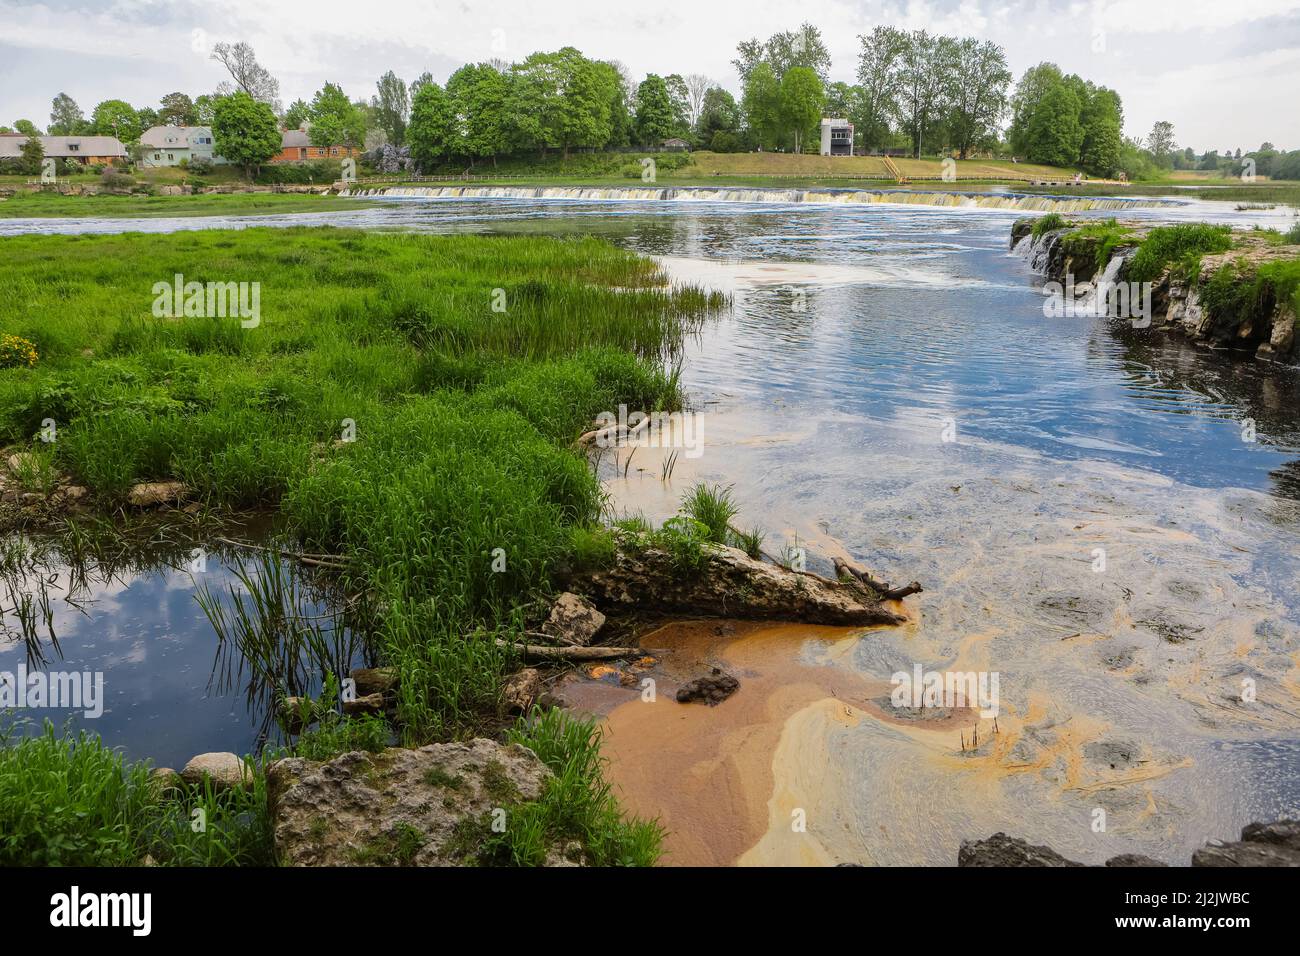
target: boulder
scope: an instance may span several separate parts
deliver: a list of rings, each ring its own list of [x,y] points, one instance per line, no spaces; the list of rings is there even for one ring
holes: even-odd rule
[[[623,534],[611,567],[577,574],[572,583],[604,610],[641,611],[758,620],[773,620],[845,626],[899,624],[906,618],[885,609],[877,597],[855,584],[827,580],[813,573],[793,571],[755,559],[735,548],[707,544],[704,563],[700,569],[683,572],[667,551],[647,543],[643,537]]]
[[[399,673],[395,667],[377,667],[375,668],[354,668],[350,673],[350,677],[354,680],[357,695],[387,694],[395,690],[399,679]]]
[[[739,687],[738,680],[715,666],[710,675],[692,680],[678,689],[676,693],[677,703],[703,702],[713,707],[730,697]]]
[[[168,482],[144,482],[135,484],[128,494],[128,503],[135,507],[153,507],[165,504],[178,504],[188,493],[188,487],[182,482],[172,481]]]
[[[179,196],[184,194],[184,191],[180,185],[164,185],[159,188],[159,194],[163,196]]]
[[[192,787],[202,786],[204,780],[210,780],[214,791],[219,791],[241,787],[248,781],[248,773],[244,761],[233,753],[225,752],[215,752],[196,755],[185,765],[180,774],[182,781]]]
[[[502,699],[509,713],[526,713],[541,696],[544,688],[539,670],[533,668],[525,668],[507,677],[502,687]]]
[[[1220,844],[1211,844],[1193,853],[1191,864],[1196,867],[1300,867],[1300,821],[1283,820],[1272,823],[1252,823],[1243,828],[1240,841]]]
[[[1079,867],[1084,865],[1065,858],[1046,846],[1033,845],[1021,839],[1008,836],[1000,832],[984,840],[974,841],[962,841],[958,855],[958,867]]]
[[[533,752],[517,744],[505,745],[481,738],[464,743],[433,744],[416,749],[390,748],[378,754],[350,752],[323,763],[295,757],[278,760],[268,769],[268,788],[275,846],[282,866],[474,865],[484,835],[490,831],[494,810],[504,810],[506,827],[510,826],[514,806],[539,798],[552,773]],[[563,848],[554,848],[547,862],[573,861]]]
[[[606,623],[606,617],[584,598],[571,592],[565,592],[560,595],[554,603],[547,621],[543,627],[543,631],[553,636],[562,642],[570,645],[587,646]]]
[[[167,797],[180,796],[186,784],[181,775],[172,768],[166,767],[158,767],[150,770],[148,780],[150,786],[160,795]]]
[[[378,715],[383,713],[385,704],[384,697],[382,693],[373,693],[368,695],[358,696],[351,700],[344,700],[342,704],[343,713],[348,716],[367,715]]]

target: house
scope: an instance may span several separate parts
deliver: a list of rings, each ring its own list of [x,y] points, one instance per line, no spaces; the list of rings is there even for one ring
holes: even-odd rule
[[[83,164],[96,164],[107,165],[116,160],[125,161],[128,153],[120,140],[110,136],[39,136],[46,157],[61,160],[74,160]],[[29,137],[21,134],[2,134],[0,138],[0,160],[20,158],[22,146]]]
[[[297,130],[285,130],[282,134],[282,147],[280,152],[270,160],[274,163],[299,162],[331,158],[360,157],[360,149],[343,145],[317,146],[311,144],[307,131],[303,129]]]
[[[853,151],[854,125],[846,120],[835,118],[822,118],[820,126],[821,139],[820,148],[820,155],[827,156],[851,156]]]
[[[670,138],[663,141],[662,146],[665,151],[672,152],[681,152],[689,150],[690,145],[686,140],[679,138]]]
[[[213,135],[210,127],[200,126],[168,126],[153,126],[143,133],[140,139],[141,149],[140,165],[150,167],[163,167],[176,166],[195,159],[203,159],[216,164],[226,164],[227,160],[215,153]]]

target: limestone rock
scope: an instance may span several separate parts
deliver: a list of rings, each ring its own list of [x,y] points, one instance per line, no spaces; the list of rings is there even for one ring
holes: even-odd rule
[[[1011,837],[999,832],[985,840],[973,841],[962,841],[958,855],[958,867],[1078,867],[1084,865],[1068,860],[1046,846],[1032,845],[1022,839]]]
[[[511,675],[505,680],[502,690],[502,698],[509,712],[516,713],[526,713],[543,693],[543,685],[539,671],[534,668],[525,668]]]
[[[569,592],[564,592],[556,599],[543,630],[565,643],[573,645],[587,646],[604,625],[607,618],[582,596]]]
[[[225,752],[215,752],[196,755],[185,765],[179,776],[188,786],[200,787],[205,779],[210,780],[215,791],[219,791],[243,786],[248,778],[244,761],[233,753]]]
[[[304,866],[406,865],[442,866],[472,863],[494,809],[504,809],[508,828],[512,810],[519,802],[538,799],[551,773],[533,752],[518,745],[503,745],[481,738],[465,743],[434,744],[416,749],[390,748],[377,755],[354,751],[322,763],[294,757],[275,762],[267,772],[275,844],[281,865]]]
[[[170,481],[172,482],[146,482],[134,484],[128,495],[128,503],[135,507],[153,507],[167,503],[174,504],[179,503],[188,493],[188,487],[182,482]]]
[[[342,707],[343,713],[350,716],[363,715],[378,715],[384,712],[384,696],[378,692],[367,695],[359,696],[351,700],[343,700]]]
[[[729,698],[739,687],[739,682],[732,676],[715,667],[710,675],[692,680],[678,689],[676,693],[676,700],[680,703],[688,703],[698,701],[714,706]]]
[[[900,623],[906,619],[885,609],[878,600],[858,586],[828,580],[812,573],[796,572],[752,558],[736,548],[708,545],[703,568],[683,574],[667,551],[648,544],[643,537],[622,535],[612,567],[576,575],[573,583],[604,609],[643,610],[658,613],[674,613],[757,620],[775,620],[846,626]]]
[[[29,471],[38,466],[38,460],[34,454],[30,452],[17,452],[7,457],[7,464],[9,471],[15,475],[25,471]]]
[[[185,782],[180,774],[170,767],[158,767],[150,770],[148,779],[149,785],[161,795],[168,797],[179,795],[184,788]]]
[[[399,675],[396,668],[388,667],[379,667],[375,668],[355,668],[351,670],[350,676],[355,683],[356,691],[359,696],[374,694],[387,694],[395,690],[398,683]]]

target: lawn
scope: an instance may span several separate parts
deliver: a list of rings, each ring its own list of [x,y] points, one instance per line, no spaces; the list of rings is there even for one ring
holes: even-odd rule
[[[363,596],[364,627],[383,660],[401,673],[397,729],[406,744],[458,738],[500,723],[500,681],[517,663],[492,638],[518,635],[528,606],[552,590],[552,576],[599,517],[600,485],[571,441],[599,412],[619,407],[674,410],[682,401],[670,365],[682,340],[726,301],[694,288],[669,288],[653,262],[594,239],[366,234],[355,230],[298,227],[96,237],[26,236],[0,239],[0,331],[35,343],[36,364],[0,371],[0,441],[37,456],[39,473],[61,472],[90,488],[101,511],[114,509],[137,480],[186,481],[197,497],[224,511],[276,510],[306,551],[340,556],[346,566],[334,583],[345,593]],[[155,283],[171,284],[178,273],[187,281],[260,283],[260,319],[154,317]],[[630,825],[600,838],[616,858],[647,862],[647,830]],[[46,418],[58,423],[57,440],[47,445],[36,438]],[[606,802],[591,811],[613,827]],[[41,754],[54,761],[59,748],[50,743]]]
[[[363,208],[373,204],[364,200],[293,193],[207,193],[188,196],[99,195],[83,196],[44,192],[22,192],[6,200],[0,201],[0,218],[58,218],[81,217],[114,218],[182,217],[227,215],[248,216],[334,211]]]

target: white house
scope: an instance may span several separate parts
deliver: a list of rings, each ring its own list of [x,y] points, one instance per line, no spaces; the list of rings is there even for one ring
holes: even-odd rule
[[[228,161],[214,153],[212,128],[201,126],[155,126],[144,132],[140,139],[142,150],[140,164],[149,167],[177,166],[183,161],[191,161],[198,158],[205,159],[216,164],[224,164]]]
[[[854,125],[846,120],[835,118],[822,118],[820,126],[820,154],[826,156],[851,156],[853,152]]]

